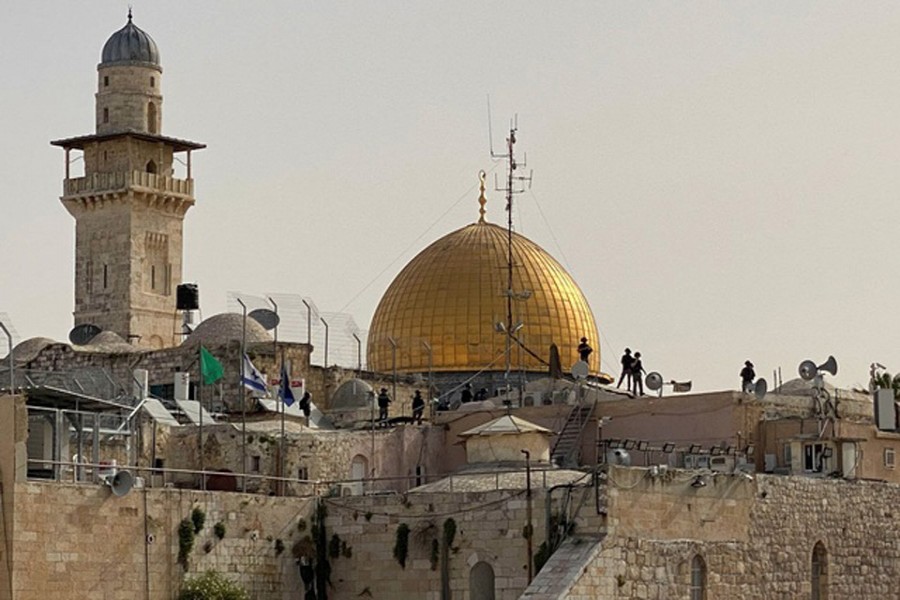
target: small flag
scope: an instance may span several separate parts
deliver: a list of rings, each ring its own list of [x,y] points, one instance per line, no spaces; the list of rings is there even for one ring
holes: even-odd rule
[[[213,383],[222,378],[224,371],[221,364],[205,347],[201,346],[200,351],[200,365],[201,375],[203,382],[208,385]]]
[[[253,392],[261,394],[264,396],[268,394],[268,389],[264,377],[252,363],[248,355],[244,353],[243,360],[243,378],[242,380],[243,386]]]
[[[283,363],[282,368],[281,379],[279,392],[279,396],[286,406],[291,406],[295,400],[291,387],[291,381],[287,371],[287,367]]]

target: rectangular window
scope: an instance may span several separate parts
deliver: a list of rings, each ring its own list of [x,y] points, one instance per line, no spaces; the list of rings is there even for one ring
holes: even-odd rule
[[[108,265],[104,264],[103,269],[103,289],[107,289],[108,287]]]
[[[251,460],[250,471],[254,473],[259,473],[261,468],[261,456],[251,456]]]
[[[104,76],[104,87],[107,87],[109,84],[109,78],[108,76]]]
[[[151,265],[151,290],[155,290],[156,288],[156,270],[154,265]]]
[[[884,448],[884,466],[889,469],[895,469],[895,450],[892,448]]]
[[[791,443],[784,444],[783,451],[784,465],[790,467],[792,463],[792,454],[791,445]]]
[[[297,478],[300,480],[304,480],[304,481],[309,479],[308,468],[304,466],[302,466],[298,468],[298,473]]]
[[[165,280],[163,283],[163,293],[167,296],[171,295],[171,276],[172,270],[171,263],[165,264]]]
[[[804,447],[804,470],[807,472],[824,472],[824,444],[818,443],[813,444],[806,444]]]

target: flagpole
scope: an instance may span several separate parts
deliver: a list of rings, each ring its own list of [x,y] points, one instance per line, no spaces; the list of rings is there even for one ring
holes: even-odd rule
[[[280,495],[284,496],[286,486],[285,475],[285,406],[283,402],[281,404],[281,433],[280,456],[280,482],[279,480]],[[276,324],[274,328],[273,363],[277,366],[278,362],[278,327],[279,319],[276,319]],[[278,305],[270,296],[266,299],[273,305],[276,318],[278,315]],[[284,364],[284,353],[282,349],[281,356],[281,363]]]
[[[197,396],[199,411],[199,460],[201,483],[201,490],[205,491],[206,485],[204,472],[205,468],[203,441],[203,416],[202,393],[203,377],[202,373],[203,369],[202,348],[202,344],[198,346],[198,374]]]
[[[285,476],[285,418],[286,406],[283,398],[281,398],[281,438],[280,461],[280,473],[281,479],[280,483],[281,491],[281,496],[285,495],[285,491],[286,481],[284,480]],[[285,359],[283,350],[282,349],[281,363],[284,364]],[[276,336],[277,334],[277,328],[276,330]]]
[[[241,480],[242,482],[241,491],[246,493],[246,468],[247,464],[246,457],[246,396],[244,386],[244,355],[246,351],[246,328],[247,308],[244,302],[237,296],[237,301],[242,307],[242,334],[240,352],[239,396],[241,403],[242,429],[241,439],[242,457],[242,466],[241,470],[242,476]]]

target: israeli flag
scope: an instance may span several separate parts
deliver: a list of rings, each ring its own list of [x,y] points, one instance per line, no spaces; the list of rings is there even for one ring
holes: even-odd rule
[[[264,396],[268,395],[268,389],[265,379],[252,363],[247,354],[243,354],[243,376],[242,383],[244,387],[257,394]]]

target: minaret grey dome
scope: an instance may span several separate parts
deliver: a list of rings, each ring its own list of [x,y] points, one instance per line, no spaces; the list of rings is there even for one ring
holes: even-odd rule
[[[118,63],[148,63],[157,67],[160,65],[158,48],[154,40],[145,32],[133,24],[130,10],[127,24],[121,29],[112,34],[103,47],[101,65],[108,65]]]

